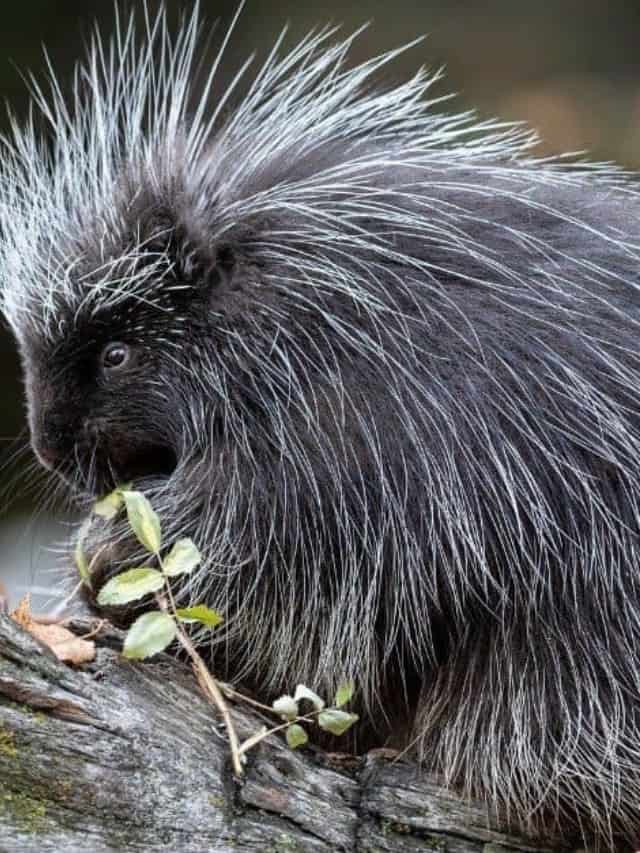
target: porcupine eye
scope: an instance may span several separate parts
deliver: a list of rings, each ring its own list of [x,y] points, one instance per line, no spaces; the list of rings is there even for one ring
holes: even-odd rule
[[[103,350],[101,356],[101,363],[104,369],[109,372],[113,372],[125,368],[130,360],[130,349],[126,344],[119,342],[115,342],[107,345]]]

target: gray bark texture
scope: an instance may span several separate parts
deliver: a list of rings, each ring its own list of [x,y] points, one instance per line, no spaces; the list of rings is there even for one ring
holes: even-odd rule
[[[291,752],[278,734],[249,751],[245,778],[237,782],[231,771],[228,745],[217,712],[200,693],[190,669],[183,662],[162,655],[150,663],[130,664],[120,657],[117,631],[99,636],[97,661],[79,669],[66,666],[11,620],[0,613],[0,852],[5,853],[101,851],[173,851],[177,853],[205,853],[209,851],[260,851],[266,853],[320,851],[489,853],[559,849],[511,834],[489,818],[483,806],[466,804],[410,763],[393,762],[383,751],[358,759],[307,749]],[[243,704],[230,708],[240,737],[247,737],[266,722]]]

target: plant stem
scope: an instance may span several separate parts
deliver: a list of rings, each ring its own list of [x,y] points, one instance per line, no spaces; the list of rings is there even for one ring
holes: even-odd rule
[[[177,608],[169,580],[165,574],[165,587],[169,601],[169,607],[162,596],[156,596],[159,606],[165,611],[169,611],[176,624],[178,640],[190,658],[199,684],[217,707],[222,717],[228,734],[234,773],[238,778],[243,777],[243,771],[239,740],[229,710],[228,706],[218,681],[214,678],[200,655],[195,648],[190,638],[179,622],[177,614]],[[158,553],[157,558],[161,568],[164,572],[162,559]]]
[[[220,682],[220,687],[223,692],[228,698],[237,700],[245,703],[255,708],[263,711],[269,714],[271,717],[278,716],[272,707],[251,698],[237,691],[228,684],[224,682]]]
[[[304,722],[309,723],[314,723],[314,718],[321,712],[314,712],[308,715],[294,718],[293,720],[288,720],[276,726],[264,731],[257,733],[250,737],[241,744],[238,751],[242,755],[249,750],[268,737],[279,732],[287,729],[294,724],[299,724]],[[274,713],[273,708],[270,713]]]

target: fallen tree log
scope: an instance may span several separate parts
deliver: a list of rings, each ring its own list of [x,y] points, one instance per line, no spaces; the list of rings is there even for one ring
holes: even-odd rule
[[[1,853],[137,851],[172,851],[176,853],[204,853],[208,851],[261,851],[265,853],[292,853],[296,851],[446,851],[450,853],[488,853],[558,849],[511,834],[488,817],[483,806],[467,804],[409,763],[391,761],[382,752],[354,760],[308,749],[294,752],[276,735],[249,752],[245,778],[236,781],[232,773],[227,742],[217,712],[201,695],[188,666],[165,655],[151,663],[131,664],[118,655],[120,638],[114,630],[99,636],[96,662],[76,670],[63,664],[8,617],[0,614],[0,849]],[[243,738],[258,730],[265,720],[242,704],[231,707],[237,730]]]

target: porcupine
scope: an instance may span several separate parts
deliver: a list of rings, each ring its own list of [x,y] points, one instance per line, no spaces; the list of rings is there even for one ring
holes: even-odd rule
[[[351,68],[347,56],[353,40],[322,29],[286,51],[281,38],[232,106],[248,64],[222,94],[214,88],[222,51],[194,92],[199,27],[197,10],[173,38],[161,12],[138,40],[132,21],[121,21],[110,44],[97,35],[67,99],[54,77],[50,92],[34,86],[34,100],[51,133],[41,131],[34,117],[3,140],[0,180],[0,301],[23,358],[33,447],[42,463],[64,478],[80,499],[103,494],[119,482],[134,481],[158,507],[168,543],[189,534],[203,551],[203,565],[178,594],[182,601],[206,601],[225,613],[226,626],[211,639],[212,654],[226,676],[271,698],[300,681],[327,695],[347,676],[358,684],[360,748],[389,741],[405,743],[449,784],[486,801],[527,829],[581,834],[602,850],[633,840],[640,822],[639,588],[636,573],[640,510],[639,197],[635,181],[612,167],[533,158],[534,135],[518,126],[441,113],[429,90],[437,76],[422,70],[406,82],[377,89],[371,85],[399,50]],[[133,556],[124,522],[113,525],[102,580]]]

